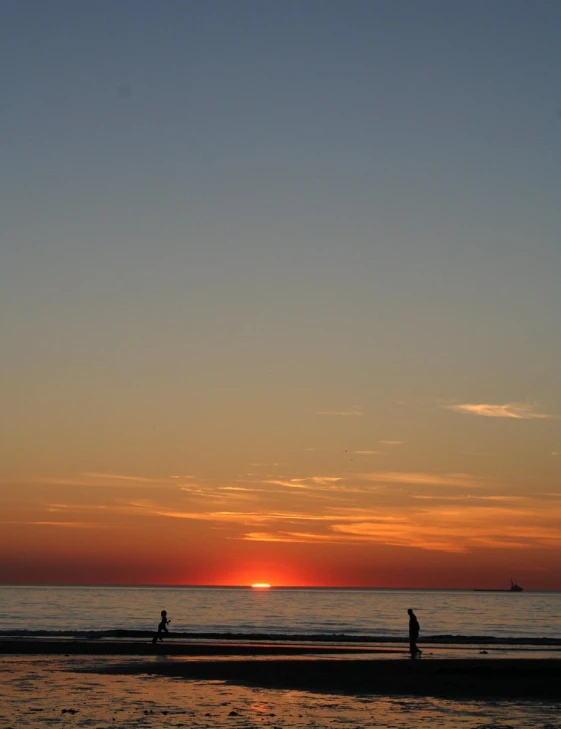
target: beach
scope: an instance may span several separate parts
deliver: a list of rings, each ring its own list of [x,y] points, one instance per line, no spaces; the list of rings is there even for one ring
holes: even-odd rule
[[[561,658],[507,658],[486,654],[476,658],[441,658],[425,653],[423,658],[411,660],[404,649],[349,645],[331,645],[273,642],[185,642],[171,641],[154,645],[148,641],[36,640],[0,640],[0,651],[3,655],[72,658],[72,670],[110,675],[157,676],[194,681],[223,681],[241,685],[346,694],[409,695],[461,698],[524,699],[559,699],[561,683]],[[87,661],[96,657],[98,662]]]
[[[261,655],[237,657],[166,656],[162,653],[148,660],[143,656],[86,655],[70,651],[66,654],[36,655],[4,654],[0,662],[0,729],[106,729],[110,726],[121,729],[191,729],[268,727],[301,729],[326,726],[406,729],[428,723],[436,729],[480,729],[491,727],[495,729],[561,729],[558,713],[559,679],[561,675],[561,661],[555,659],[533,660],[428,660],[348,658],[319,656],[295,658]]]

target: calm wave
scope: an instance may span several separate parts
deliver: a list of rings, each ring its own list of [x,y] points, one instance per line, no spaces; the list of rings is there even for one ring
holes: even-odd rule
[[[228,633],[308,636],[343,635],[358,638],[391,639],[407,634],[407,608],[414,608],[421,624],[422,636],[484,636],[501,640],[547,639],[556,642],[561,640],[561,593],[524,593],[492,592],[352,589],[310,589],[282,588],[260,591],[247,588],[141,587],[39,587],[2,586],[0,592],[0,634],[21,635],[36,631],[71,634],[87,632],[102,634],[109,631],[152,631],[156,627],[161,609],[167,609],[174,634]]]

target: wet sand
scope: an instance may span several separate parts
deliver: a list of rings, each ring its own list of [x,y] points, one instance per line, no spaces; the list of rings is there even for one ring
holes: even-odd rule
[[[154,663],[198,664],[205,659],[174,659],[154,658],[145,674],[147,659],[137,659],[137,673],[117,673],[99,669],[124,661],[122,657],[78,656],[12,656],[0,659],[0,729],[166,729],[247,729],[252,726],[267,729],[309,729],[313,727],[377,727],[381,729],[408,729],[412,727],[429,726],[434,729],[561,729],[558,701],[540,701],[457,699],[422,696],[361,694],[350,692],[326,691],[322,685],[318,691],[280,689],[261,687],[257,678],[254,685],[228,680],[185,680],[154,672]],[[281,658],[268,658],[271,664],[281,664]],[[276,665],[277,681],[284,676]],[[241,663],[267,660],[247,658]],[[345,663],[345,659],[334,659],[333,664]],[[341,666],[334,665],[333,671],[343,670]],[[359,673],[365,673],[369,660]],[[208,663],[215,664],[215,659],[206,659]],[[408,662],[394,659],[399,665]],[[245,669],[236,666],[237,674]],[[300,662],[317,660],[302,658]],[[297,674],[296,680],[306,684]]]
[[[194,681],[223,681],[242,686],[357,695],[418,696],[457,698],[559,700],[561,681],[561,658],[504,658],[487,656],[479,658],[441,658],[427,657],[412,661],[401,649],[346,645],[325,645],[212,642],[172,642],[153,645],[149,642],[42,639],[38,640],[0,640],[0,654],[73,657],[73,671],[105,674],[173,677]],[[105,657],[112,660],[81,663],[80,656]]]
[[[404,650],[390,647],[371,647],[359,645],[348,645],[292,643],[277,642],[273,643],[217,641],[205,642],[187,642],[169,641],[152,644],[150,640],[141,642],[136,641],[53,639],[0,640],[0,654],[20,655],[125,656],[266,656],[280,656],[326,654],[402,654]]]

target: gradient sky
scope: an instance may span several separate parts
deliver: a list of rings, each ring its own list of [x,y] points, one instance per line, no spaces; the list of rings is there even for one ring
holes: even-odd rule
[[[506,587],[511,576],[528,589],[561,589],[561,42],[561,4],[555,0],[274,0],[34,0],[2,0],[0,32],[0,312],[2,429],[0,443],[0,581],[26,583],[150,583]]]

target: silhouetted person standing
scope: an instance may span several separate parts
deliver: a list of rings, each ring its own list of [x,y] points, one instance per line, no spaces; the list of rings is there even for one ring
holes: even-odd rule
[[[420,629],[419,623],[412,609],[408,609],[409,621],[409,642],[410,648],[411,658],[420,657],[422,651],[419,650],[416,643],[419,635]]]
[[[157,632],[154,636],[152,642],[154,645],[158,639],[163,642],[163,633],[169,634],[167,627],[167,623],[168,625],[171,621],[167,617],[167,611],[162,609],[161,614],[161,620],[158,626]]]

